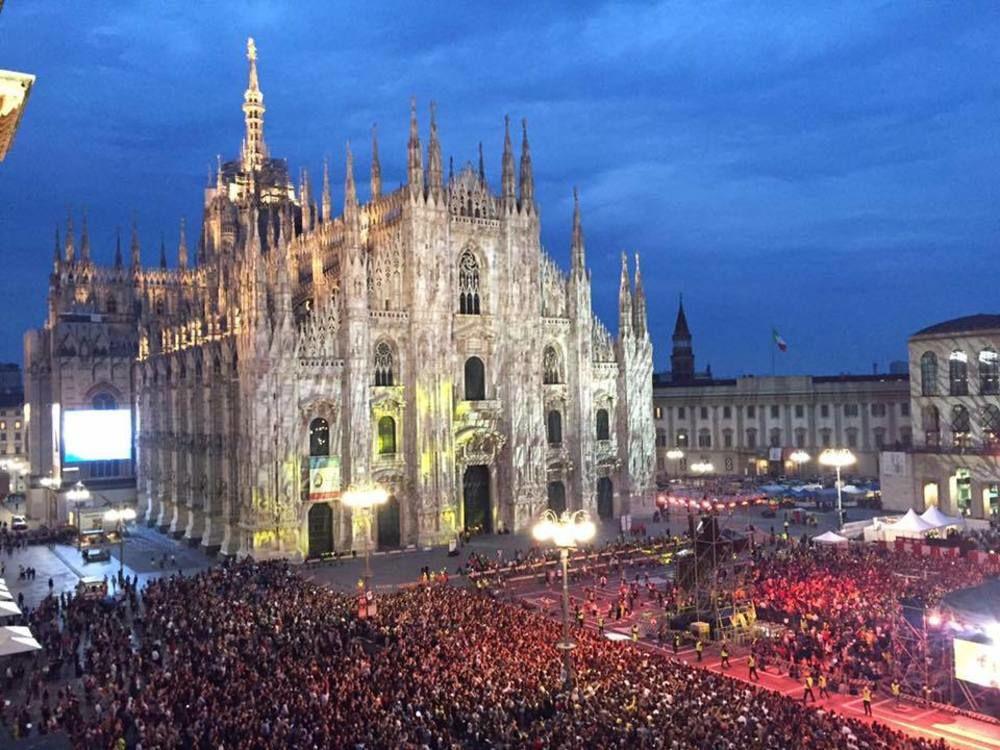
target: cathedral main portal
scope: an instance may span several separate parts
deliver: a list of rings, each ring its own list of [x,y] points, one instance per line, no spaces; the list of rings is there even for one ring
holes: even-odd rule
[[[463,479],[463,494],[464,528],[472,532],[492,533],[492,517],[490,505],[490,476],[488,466],[480,464],[467,467]]]
[[[317,503],[310,508],[308,516],[308,557],[316,557],[333,551],[333,514],[329,503]]]

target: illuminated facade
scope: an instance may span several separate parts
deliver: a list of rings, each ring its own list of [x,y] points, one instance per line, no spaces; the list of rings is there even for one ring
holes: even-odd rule
[[[617,338],[594,317],[578,204],[574,209],[571,271],[565,274],[540,246],[540,225],[526,131],[517,172],[509,132],[505,136],[499,193],[490,189],[482,162],[445,175],[433,108],[426,153],[421,146],[415,109],[411,116],[405,185],[384,193],[376,141],[373,133],[369,201],[358,201],[351,154],[347,153],[343,211],[334,217],[327,169],[316,195],[305,172],[296,188],[283,160],[271,158],[264,136],[264,99],[257,76],[256,48],[248,44],[249,82],[244,98],[245,135],[239,159],[221,164],[205,195],[203,224],[194,258],[182,231],[177,268],[140,268],[135,233],[132,268],[100,268],[71,254],[56,262],[50,328],[63,313],[127,316],[129,325],[113,341],[128,350],[137,428],[135,466],[140,507],[150,523],[229,554],[310,556],[365,547],[368,524],[355,523],[336,495],[354,485],[381,484],[392,495],[372,526],[372,543],[385,547],[445,542],[464,528],[523,530],[544,508],[585,508],[606,519],[651,506],[653,473],[652,358],[638,258],[633,281],[623,255]],[[49,351],[58,352],[57,336],[43,331]]]
[[[910,397],[915,426],[915,444],[908,450],[886,454],[881,473],[883,501],[886,507],[899,510],[915,509],[920,512],[935,504],[945,513],[983,519],[1000,519],[1000,315],[978,314],[943,322],[921,330],[909,339]]]
[[[31,75],[4,70],[0,70],[0,163],[4,160],[11,146],[16,132],[24,113],[25,108],[35,77]]]

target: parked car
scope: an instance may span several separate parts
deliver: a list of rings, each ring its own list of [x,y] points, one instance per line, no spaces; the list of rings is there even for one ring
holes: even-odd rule
[[[102,599],[106,597],[108,588],[106,580],[102,578],[91,577],[81,578],[78,583],[77,588],[77,593],[85,599]]]
[[[82,552],[84,563],[94,562],[109,561],[111,558],[111,554],[108,548],[94,546],[86,548]]]
[[[28,525],[25,516],[21,515],[13,515],[11,523],[11,531],[28,531]]]

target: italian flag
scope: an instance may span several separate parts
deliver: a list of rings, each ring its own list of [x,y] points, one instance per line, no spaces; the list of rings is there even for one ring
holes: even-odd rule
[[[778,349],[782,352],[786,352],[788,348],[787,342],[783,339],[779,333],[776,328],[772,328],[772,334],[773,340]]]

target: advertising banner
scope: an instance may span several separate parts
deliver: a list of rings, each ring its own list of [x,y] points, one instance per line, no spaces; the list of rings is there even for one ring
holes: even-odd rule
[[[341,493],[341,473],[339,456],[324,456],[320,457],[310,457],[309,462],[310,467],[309,476],[309,501],[326,501],[338,499]]]
[[[956,638],[954,644],[955,677],[960,680],[971,682],[978,685],[995,688],[1000,687],[1000,649],[994,644],[987,644]]]

